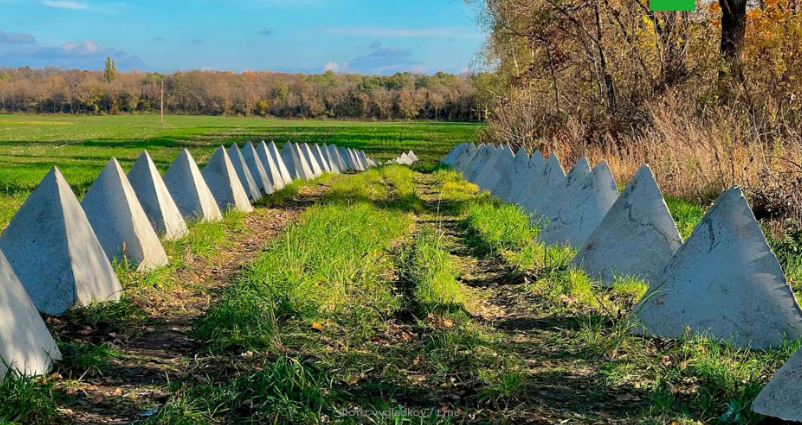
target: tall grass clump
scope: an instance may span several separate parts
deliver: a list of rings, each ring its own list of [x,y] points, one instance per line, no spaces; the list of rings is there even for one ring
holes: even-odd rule
[[[520,206],[491,201],[487,202],[480,201],[469,204],[467,216],[464,222],[469,231],[468,244],[476,248],[483,254],[494,254],[506,251],[520,250],[534,242],[539,232],[538,228],[530,223],[529,217]]]
[[[58,416],[56,398],[52,388],[52,383],[44,376],[37,377],[23,376],[11,371],[0,383],[0,423],[6,424],[23,423],[54,423]]]
[[[200,325],[199,332],[205,340],[224,347],[237,346],[262,346],[273,342],[277,325],[291,320],[309,323],[327,320],[344,325],[374,320],[395,309],[397,302],[389,283],[393,263],[386,258],[386,253],[411,224],[409,216],[400,212],[381,210],[364,203],[349,205],[342,203],[331,203],[310,208],[300,216],[298,223],[291,226],[278,236],[266,253],[256,260],[226,292],[219,305],[211,309]]]
[[[450,256],[442,234],[432,228],[425,228],[416,235],[415,242],[408,259],[404,270],[405,276],[413,287],[414,298],[424,313],[460,309],[465,301],[465,297],[457,279],[458,271]]]
[[[478,186],[467,181],[462,175],[455,171],[450,169],[441,169],[434,172],[436,186],[439,190],[439,199],[438,212],[456,215],[463,214],[469,203],[476,199],[479,192]]]

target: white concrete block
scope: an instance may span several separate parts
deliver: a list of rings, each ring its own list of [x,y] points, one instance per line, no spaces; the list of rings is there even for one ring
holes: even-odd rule
[[[238,177],[233,165],[224,147],[220,146],[213,154],[204,168],[201,173],[216,201],[221,211],[232,209],[247,213],[254,211],[250,202],[244,188]]]
[[[127,174],[128,179],[136,194],[151,224],[157,232],[167,240],[179,240],[188,234],[188,227],[180,211],[149,154],[145,150],[137,160]]]

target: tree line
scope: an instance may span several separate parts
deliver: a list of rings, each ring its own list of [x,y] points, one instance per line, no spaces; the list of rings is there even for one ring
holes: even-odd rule
[[[11,113],[97,114],[142,113],[157,113],[160,108],[163,85],[165,114],[254,116],[293,118],[402,119],[461,121],[479,121],[481,117],[475,82],[482,78],[481,74],[456,75],[444,73],[429,75],[402,73],[386,76],[326,73],[316,75],[264,72],[245,72],[193,71],[164,74],[141,72],[118,72],[112,61],[107,60],[105,71],[68,70],[55,68],[0,68],[0,111]]]

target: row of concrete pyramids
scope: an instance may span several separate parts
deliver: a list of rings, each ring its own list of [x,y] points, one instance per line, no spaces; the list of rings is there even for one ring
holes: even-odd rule
[[[523,148],[514,154],[510,146],[460,144],[443,159],[472,182],[503,200],[520,205],[533,219],[545,223],[539,239],[546,243],[569,244],[580,250],[572,262],[608,286],[618,276],[635,276],[646,280],[650,286],[633,313],[640,325],[639,333],[681,339],[687,330],[729,341],[737,346],[758,349],[778,347],[787,339],[798,339],[802,334],[802,311],[741,190],[736,186],[721,194],[686,241],[682,241],[649,166],[645,164],[628,183],[620,195],[607,163],[603,161],[592,169],[586,158],[581,157],[567,175],[553,153],[546,162],[537,150],[530,157]],[[802,351],[798,351],[763,390],[751,406],[756,412],[785,419],[802,420]]]
[[[406,165],[411,165],[418,161],[418,158],[412,150],[408,152],[403,153],[394,159],[390,161],[397,164]]]
[[[38,374],[48,370],[50,362],[62,358],[58,349],[37,311],[58,316],[75,305],[84,306],[94,301],[119,300],[122,289],[111,262],[125,259],[142,271],[165,265],[168,260],[158,235],[172,241],[188,234],[187,220],[216,221],[222,219],[222,212],[231,209],[247,212],[253,211],[251,202],[282,188],[296,178],[309,179],[326,172],[337,173],[353,170],[363,170],[377,164],[361,151],[337,147],[287,143],[281,152],[274,143],[254,145],[248,141],[242,150],[235,143],[228,149],[219,146],[201,171],[188,150],[181,151],[162,178],[148,152],[143,152],[126,175],[117,160],[113,158],[107,163],[80,203],[56,166],[43,179],[12,219],[0,238],[0,307],[4,313],[0,323],[0,380],[11,367],[24,374]]]

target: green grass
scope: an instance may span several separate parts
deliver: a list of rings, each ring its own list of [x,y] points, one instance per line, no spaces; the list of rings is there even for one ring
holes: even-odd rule
[[[187,148],[201,165],[205,163],[215,148],[221,144],[229,145],[234,142],[274,140],[280,145],[287,141],[334,144],[366,150],[367,154],[381,160],[390,159],[407,150],[413,150],[423,160],[440,160],[455,144],[475,140],[480,124],[425,122],[364,122],[189,116],[167,116],[165,126],[160,126],[158,116],[52,116],[0,115],[0,229],[4,228],[24,200],[52,166],[58,166],[79,197],[83,195],[110,158],[116,156],[126,171],[146,148],[162,172],[166,170],[180,149]]]
[[[414,298],[420,307],[423,315],[433,312],[459,310],[463,307],[466,297],[456,279],[459,272],[451,258],[446,246],[444,235],[432,228],[425,228],[417,234],[409,256],[405,261],[405,268],[402,272],[410,283]]]

